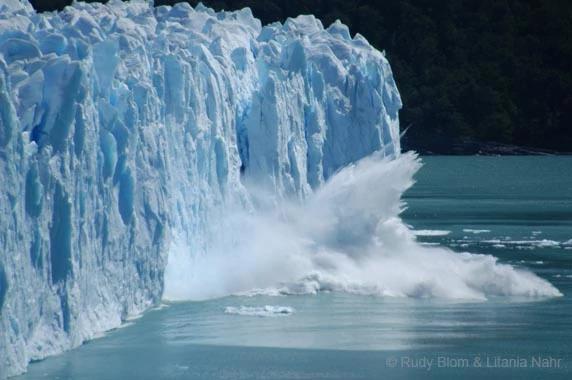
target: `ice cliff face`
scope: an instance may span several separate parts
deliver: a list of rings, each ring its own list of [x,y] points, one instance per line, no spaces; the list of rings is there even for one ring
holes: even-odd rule
[[[161,301],[168,248],[175,232],[182,233],[193,251],[208,255],[208,242],[203,233],[219,218],[228,203],[252,208],[251,183],[269,190],[277,197],[304,197],[341,167],[379,149],[386,157],[399,154],[398,108],[402,105],[387,60],[360,36],[351,37],[347,28],[337,22],[326,29],[310,15],[263,27],[249,10],[216,13],[199,5],[195,10],[186,4],[154,8],[145,2],[90,4],[78,3],[59,13],[36,14],[27,2],[4,0],[0,5],[0,378],[25,371],[27,363],[78,345]]]

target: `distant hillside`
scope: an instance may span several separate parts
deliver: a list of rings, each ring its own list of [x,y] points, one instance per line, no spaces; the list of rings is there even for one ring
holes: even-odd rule
[[[442,153],[474,153],[484,141],[489,148],[492,142],[558,151],[572,151],[572,1],[562,0],[275,0],[203,0],[204,4],[214,8],[232,10],[248,6],[265,24],[300,14],[315,14],[327,26],[336,19],[342,20],[355,33],[362,33],[376,48],[386,50],[405,104],[400,116],[403,129],[410,127],[404,140],[404,148]],[[62,8],[69,0],[33,0],[32,4],[40,11]],[[172,0],[155,0],[156,5],[177,3]],[[189,0],[193,6],[199,1]]]

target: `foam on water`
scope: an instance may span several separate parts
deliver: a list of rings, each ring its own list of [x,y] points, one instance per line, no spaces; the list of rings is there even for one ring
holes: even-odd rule
[[[420,166],[419,158],[412,154],[405,154],[392,161],[374,154],[340,171],[304,201],[281,201],[270,212],[267,208],[253,211],[235,210],[221,220],[221,233],[213,241],[208,255],[196,256],[189,255],[185,245],[178,242],[173,245],[167,266],[165,298],[174,300],[214,298],[238,293],[274,295],[313,294],[323,291],[338,291],[385,296],[416,297],[432,297],[483,300],[490,296],[561,296],[560,292],[547,281],[528,271],[499,263],[494,256],[455,252],[443,247],[427,247],[416,242],[416,234],[407,227],[398,216],[404,207],[401,196],[413,183],[413,176]]]

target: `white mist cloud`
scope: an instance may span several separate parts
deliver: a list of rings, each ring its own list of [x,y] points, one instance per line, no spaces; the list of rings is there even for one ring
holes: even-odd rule
[[[338,172],[322,187],[304,201],[283,201],[271,210],[247,211],[239,207],[229,209],[211,243],[207,254],[192,256],[184,240],[176,237],[171,248],[165,276],[165,298],[169,300],[193,300],[213,298],[239,293],[256,294],[288,294],[313,293],[326,290],[390,296],[421,297],[435,297],[483,300],[492,295],[531,296],[557,296],[561,293],[549,283],[530,272],[516,269],[507,264],[499,264],[494,256],[455,252],[443,247],[425,247],[416,242],[414,233],[398,218],[403,206],[401,196],[413,183],[413,176],[421,165],[415,154],[404,154],[392,161],[374,154]]]

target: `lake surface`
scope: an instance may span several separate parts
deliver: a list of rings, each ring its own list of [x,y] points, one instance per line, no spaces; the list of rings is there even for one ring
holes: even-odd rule
[[[28,373],[16,379],[312,379],[452,378],[572,378],[572,157],[424,157],[425,165],[416,176],[417,183],[405,196],[409,208],[401,215],[418,233],[418,240],[426,245],[442,244],[454,250],[495,255],[502,262],[530,269],[556,286],[565,296],[557,298],[543,299],[492,298],[485,302],[468,302],[426,299],[386,298],[335,293],[313,295],[270,297],[229,297],[209,301],[172,304],[145,314],[142,318],[70,352],[30,365]]]

